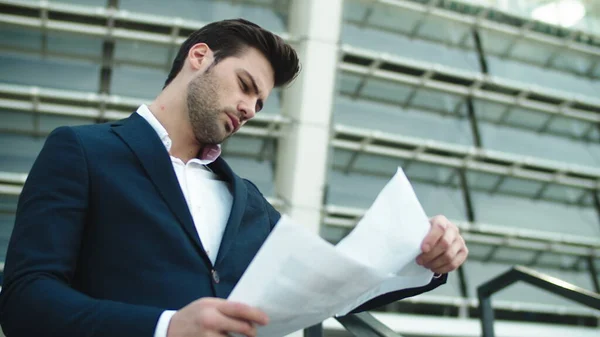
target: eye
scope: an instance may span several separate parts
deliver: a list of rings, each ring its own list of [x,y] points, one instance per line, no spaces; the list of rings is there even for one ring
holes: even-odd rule
[[[263,101],[259,99],[256,104],[255,111],[258,112],[262,110],[263,106]]]
[[[246,84],[242,79],[238,77],[240,84],[240,86],[243,92],[248,92],[249,87]]]

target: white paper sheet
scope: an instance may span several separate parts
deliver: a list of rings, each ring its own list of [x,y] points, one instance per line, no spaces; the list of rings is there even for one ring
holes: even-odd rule
[[[345,239],[335,247],[302,226],[294,224],[289,217],[283,216],[254,259],[230,295],[229,299],[257,307],[266,312],[270,319],[269,325],[258,328],[258,337],[279,337],[315,324],[337,314],[345,314],[370,299],[389,292],[428,284],[433,276],[432,272],[416,264],[415,259],[420,253],[420,245],[429,229],[429,222],[401,168],[384,188],[358,225]]]

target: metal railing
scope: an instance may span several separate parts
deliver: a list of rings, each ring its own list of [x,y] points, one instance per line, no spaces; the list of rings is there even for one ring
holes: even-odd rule
[[[515,266],[510,270],[479,286],[477,290],[479,303],[479,311],[483,337],[494,337],[494,313],[491,301],[491,296],[495,293],[518,281],[522,281],[583,305],[595,309],[600,310],[600,294],[584,289],[572,284],[522,266]]]
[[[350,334],[356,337],[403,337],[375,318],[374,316],[367,312],[359,313],[336,317],[335,318]],[[304,337],[323,337],[323,329],[322,324],[317,324],[304,330]]]

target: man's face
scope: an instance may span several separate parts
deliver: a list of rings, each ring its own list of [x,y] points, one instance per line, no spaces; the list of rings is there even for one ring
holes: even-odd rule
[[[188,85],[187,92],[187,105],[189,118],[195,137],[200,144],[219,144],[234,133],[261,109],[274,85],[274,74],[271,66],[267,59],[257,50],[253,48],[249,48],[237,57],[229,57],[222,60],[217,65],[212,65],[205,71],[193,78]]]

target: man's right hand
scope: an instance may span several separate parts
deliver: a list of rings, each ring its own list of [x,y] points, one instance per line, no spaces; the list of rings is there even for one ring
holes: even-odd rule
[[[171,319],[169,324],[167,337],[211,337],[220,336],[227,337],[229,333],[238,333],[250,337],[256,337],[256,329],[255,324],[264,325],[268,324],[268,317],[263,311],[241,303],[233,302],[218,298],[203,298],[193,302],[175,313]]]

